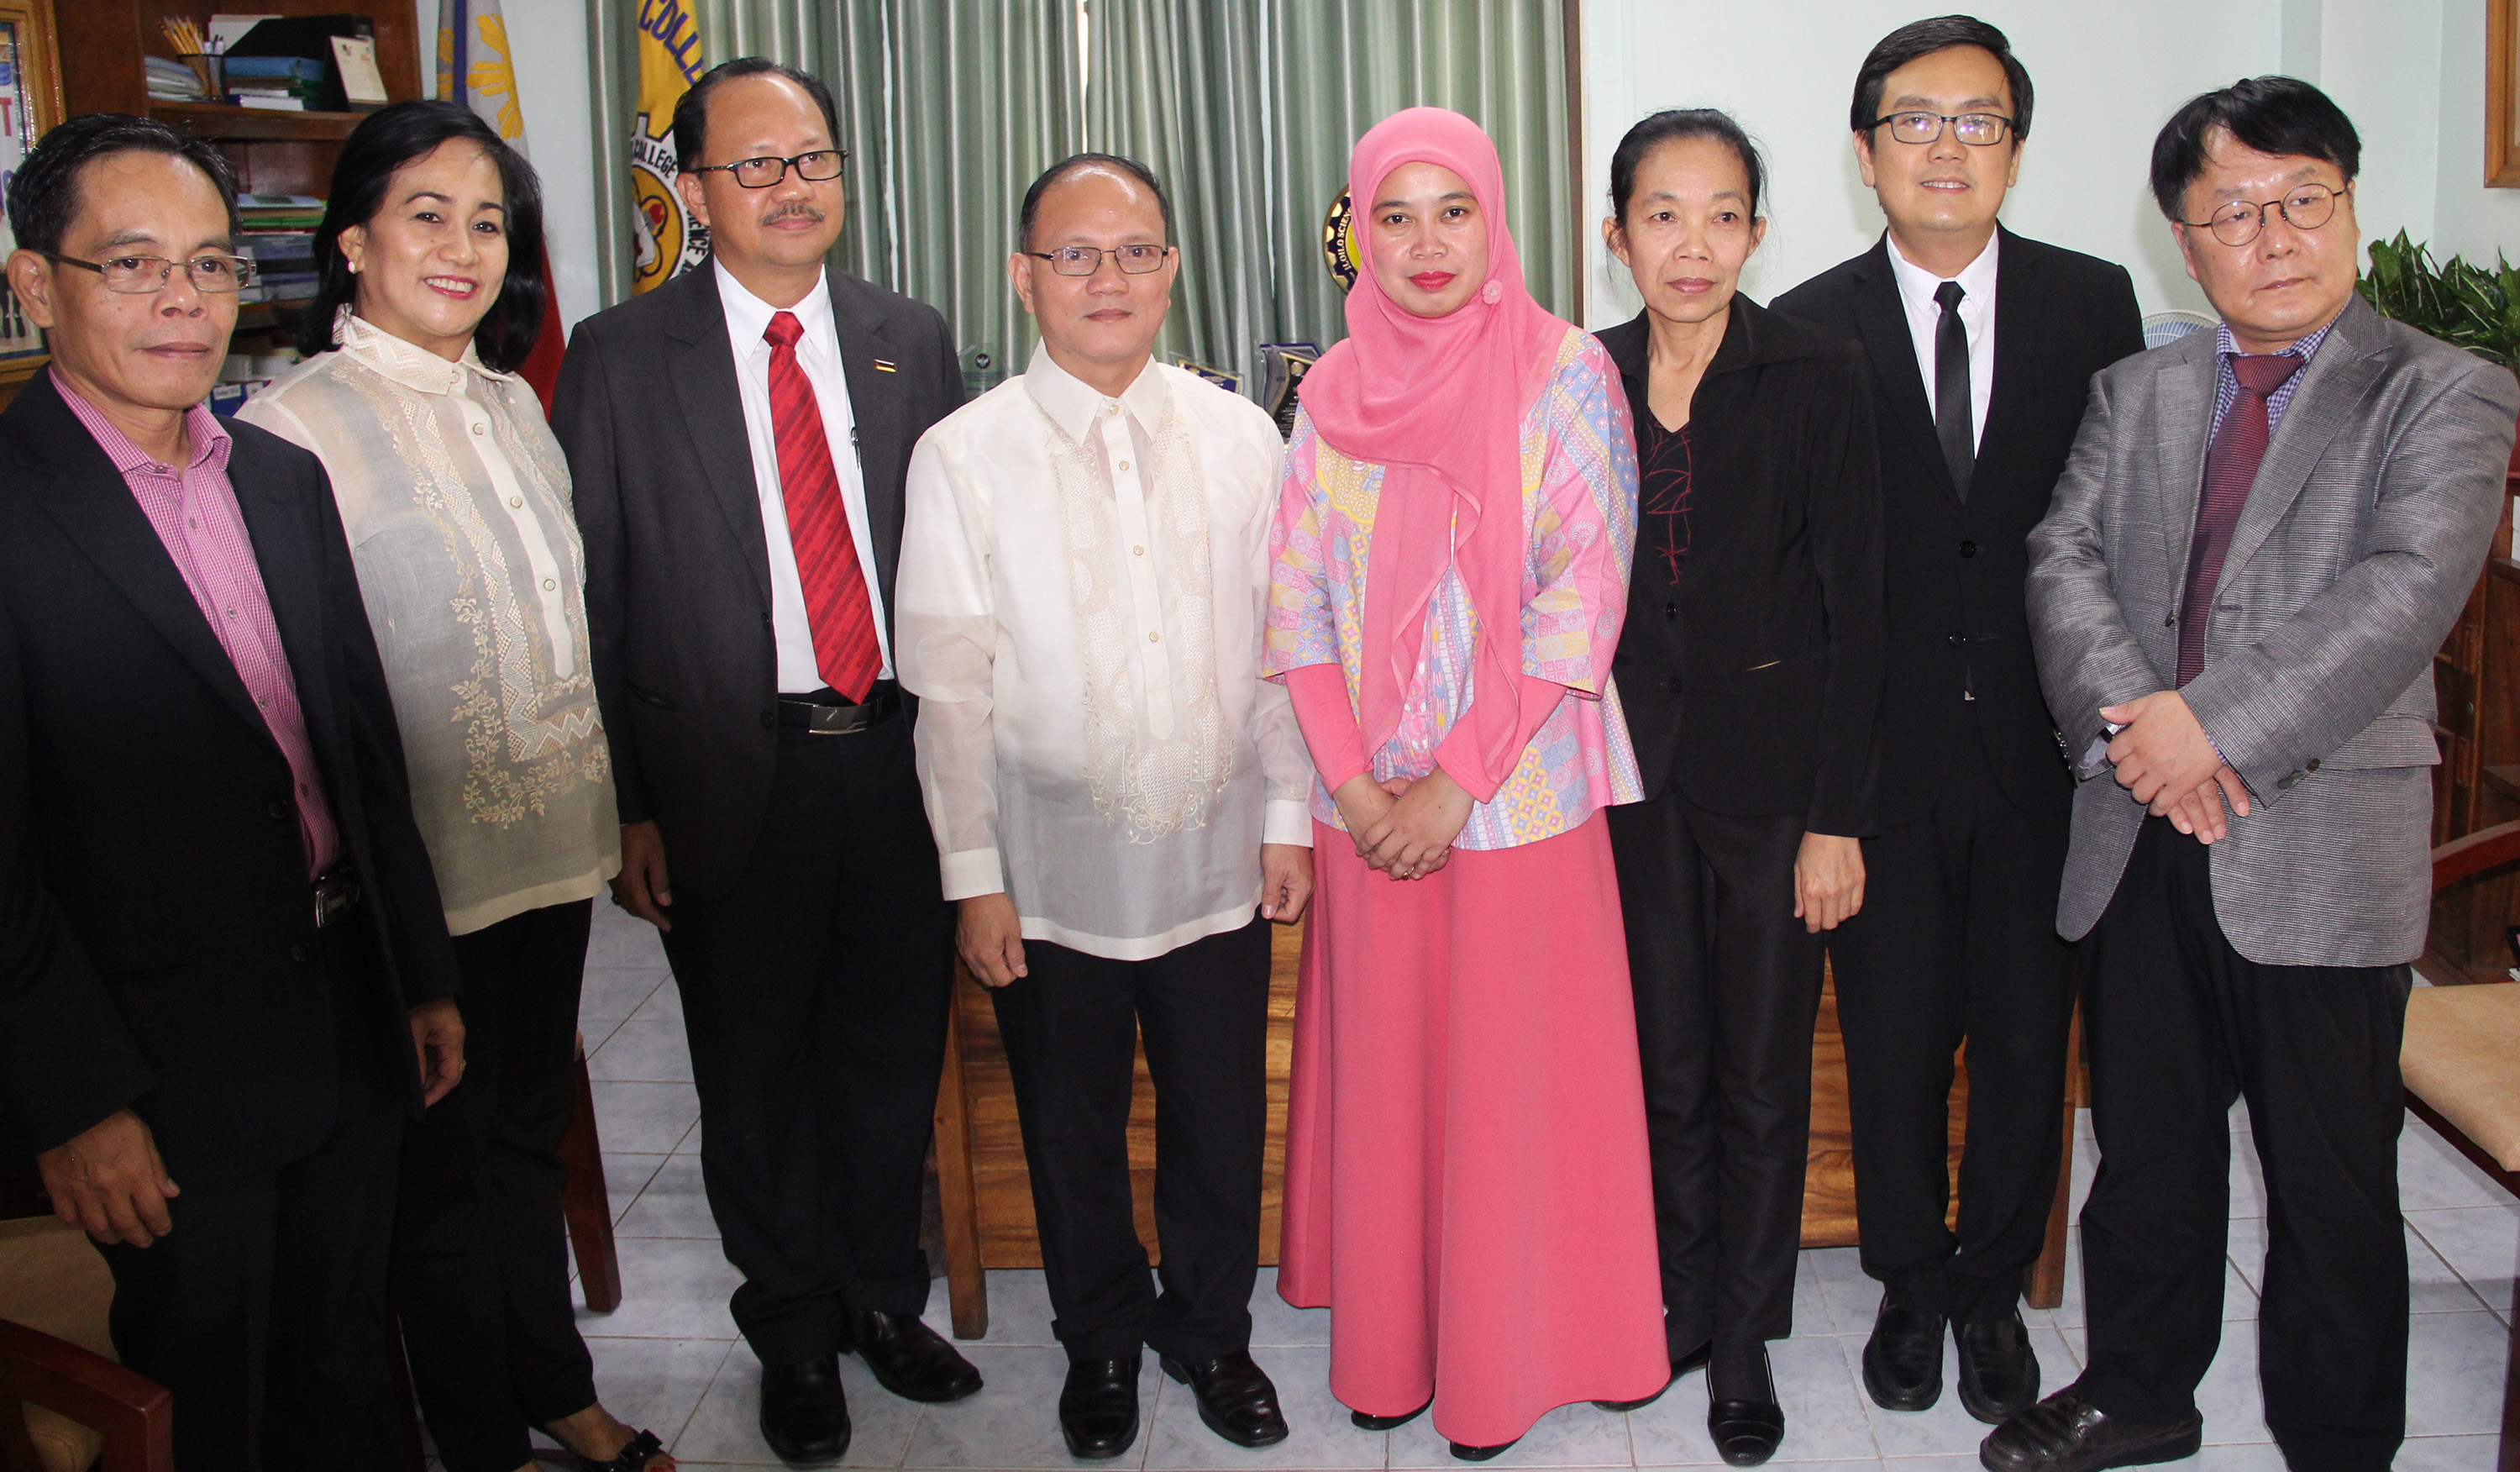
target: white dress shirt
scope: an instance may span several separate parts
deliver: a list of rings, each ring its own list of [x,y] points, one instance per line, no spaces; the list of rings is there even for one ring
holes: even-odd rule
[[[312,451],[326,466],[397,717],[416,819],[438,882],[449,933],[464,936],[528,910],[595,897],[619,867],[619,831],[608,749],[591,675],[583,557],[565,463],[530,385],[485,367],[470,347],[454,362],[387,334],[344,307],[335,321],[339,348],[313,357],[253,397],[237,416]]]
[[[768,375],[772,348],[764,335],[778,308],[752,295],[719,262],[712,261],[733,349],[768,553],[778,690],[798,697],[828,686],[819,669],[782,489]],[[818,402],[866,588],[882,659],[879,678],[894,677],[891,645],[870,534],[863,473],[856,449],[854,421],[826,283],[820,274],[813,289],[790,308],[803,330],[795,350]]]
[[[1934,294],[1944,279],[1956,279],[1965,293],[1957,310],[1968,342],[1973,444],[1982,444],[1990,401],[1995,358],[1999,231],[1957,278],[1944,278],[1908,262],[1892,236],[1888,253],[1896,285],[1904,305],[1923,382],[1930,419],[1939,412],[1937,390],[1937,335],[1943,310]]]
[[[1007,892],[1026,936],[1110,959],[1144,960],[1250,922],[1260,897],[1262,843],[1310,846],[1312,768],[1285,690],[1260,676],[1270,534],[1283,451],[1275,424],[1253,404],[1176,368],[1150,363],[1117,400],[1086,386],[1037,348],[1028,369],[939,423],[922,438],[912,458],[898,587],[901,683],[921,698],[917,764],[950,899]]]

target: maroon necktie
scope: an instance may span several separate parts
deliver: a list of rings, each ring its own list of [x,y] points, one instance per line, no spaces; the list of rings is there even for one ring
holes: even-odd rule
[[[2294,354],[2235,355],[2231,361],[2238,391],[2209,448],[2180,615],[2176,684],[2184,688],[2202,669],[2212,602],[2235,526],[2271,441],[2267,398],[2303,367],[2307,360]]]
[[[782,490],[819,671],[831,687],[854,704],[862,703],[882,667],[871,604],[818,401],[794,349],[803,328],[791,312],[778,311],[763,335],[773,347],[768,374]]]

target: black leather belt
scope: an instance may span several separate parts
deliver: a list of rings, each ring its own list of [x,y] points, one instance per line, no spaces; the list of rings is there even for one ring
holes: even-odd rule
[[[356,873],[344,860],[315,880],[313,887],[314,919],[319,930],[336,924],[358,905],[363,896]]]
[[[898,685],[890,680],[878,682],[860,705],[827,704],[783,696],[778,699],[778,722],[783,726],[800,729],[815,735],[840,736],[860,733],[881,722],[900,707]]]

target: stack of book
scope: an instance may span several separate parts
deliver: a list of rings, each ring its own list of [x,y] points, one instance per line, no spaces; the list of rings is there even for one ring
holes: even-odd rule
[[[230,102],[235,106],[281,111],[303,111],[321,102],[327,91],[328,64],[318,59],[281,56],[233,56],[225,58],[224,74]]]
[[[207,100],[207,91],[202,81],[193,69],[179,61],[151,55],[144,58],[147,94],[152,100],[177,102],[202,102]]]
[[[249,301],[292,302],[314,297],[318,278],[313,253],[314,231],[310,229],[248,229],[240,239],[240,253],[256,261],[256,280],[245,289],[241,299]]]
[[[324,211],[324,201],[313,197],[274,194],[240,193],[236,199],[243,226],[247,231],[292,230],[312,231],[320,225]]]

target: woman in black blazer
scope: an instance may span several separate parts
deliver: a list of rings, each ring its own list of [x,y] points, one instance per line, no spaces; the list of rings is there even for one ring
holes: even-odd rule
[[[1762,237],[1760,158],[1736,124],[1717,111],[1658,113],[1633,127],[1615,154],[1606,243],[1633,274],[1646,309],[1598,338],[1621,370],[1636,423],[1642,490],[1628,618],[1613,667],[1648,800],[1608,811],[1624,905],[1647,1099],[1667,1334],[1675,1374],[1709,1365],[1710,1432],[1727,1462],[1751,1466],[1773,1455],[1784,1433],[1764,1341],[1789,1335],[1809,1116],[1811,1043],[1822,975],[1822,936],[1861,907],[1864,877],[1858,838],[1870,831],[1882,645],[1881,529],[1873,436],[1859,348],[1735,296],[1738,273]]]

